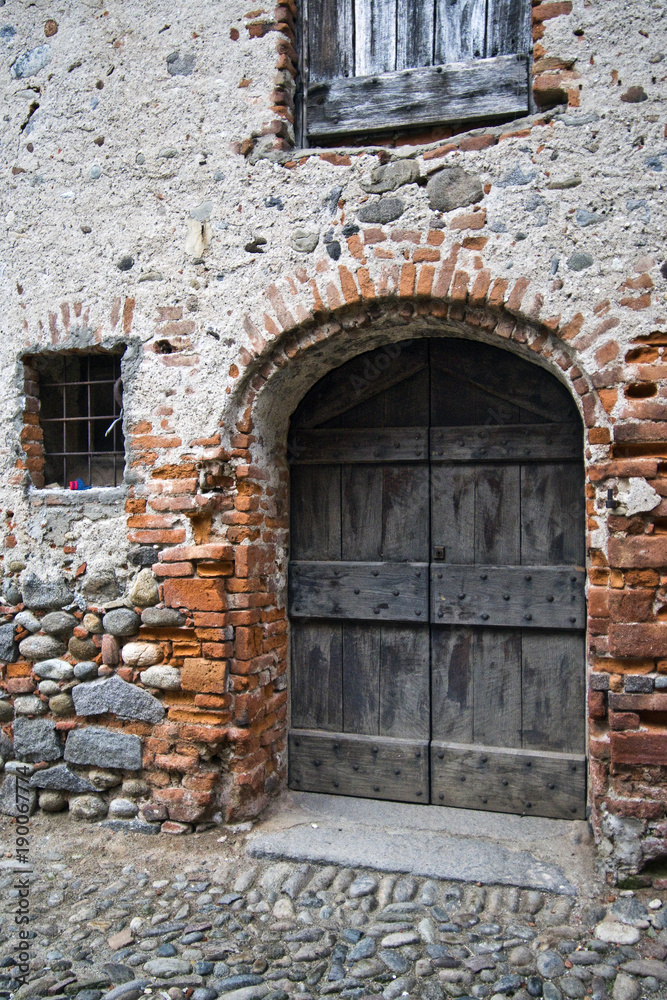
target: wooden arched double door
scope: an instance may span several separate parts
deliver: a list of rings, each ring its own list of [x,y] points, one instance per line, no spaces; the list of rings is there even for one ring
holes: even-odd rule
[[[450,338],[410,340],[363,354],[328,374],[307,394],[292,418],[289,445],[291,469],[291,547],[289,573],[289,611],[291,622],[291,726],[289,738],[289,785],[293,789],[568,818],[585,816],[584,697],[584,501],[581,422],[569,393],[552,374],[508,352],[477,342]]]

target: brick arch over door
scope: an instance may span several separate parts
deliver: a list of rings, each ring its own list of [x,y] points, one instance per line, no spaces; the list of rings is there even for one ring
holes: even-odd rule
[[[291,626],[291,730],[289,744],[289,785],[294,789],[576,819],[585,817],[585,704],[584,491],[581,420],[570,394],[549,372],[496,347],[458,338],[420,338],[396,343],[359,355],[327,375],[311,389],[292,416],[289,441],[291,528],[288,608]]]
[[[237,531],[237,562],[263,595],[268,592],[275,604],[269,628],[282,634],[287,630],[287,570],[289,539],[287,437],[290,418],[302,398],[323,375],[365,351],[401,340],[423,337],[455,337],[483,341],[545,367],[566,386],[582,417],[588,441],[584,455],[588,471],[609,460],[609,419],[568,338],[569,328],[563,323],[558,331],[519,312],[511,300],[512,312],[501,302],[490,305],[470,298],[467,304],[440,298],[403,299],[390,296],[345,304],[333,300],[328,310],[316,288],[313,293],[317,307],[308,317],[296,302],[294,308],[303,321],[299,324],[285,314],[282,332],[274,327],[268,343],[249,318],[245,321],[251,347],[241,351],[241,370],[235,390],[228,397],[221,423],[245,445],[235,479],[247,491],[253,489],[263,514],[256,514],[257,529]],[[286,729],[276,725],[268,748],[275,766],[265,792],[282,787],[287,772]],[[603,807],[608,784],[605,748],[596,742],[601,758],[594,761],[598,807]],[[274,668],[279,674],[286,669],[286,659]],[[599,538],[588,537],[588,546],[601,544]],[[594,802],[593,819],[602,815]]]

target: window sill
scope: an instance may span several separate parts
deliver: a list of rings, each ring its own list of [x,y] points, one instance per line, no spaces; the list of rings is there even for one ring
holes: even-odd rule
[[[28,492],[29,500],[49,502],[54,505],[75,506],[84,503],[97,503],[112,504],[125,501],[128,487],[124,485],[113,487],[94,487],[87,490],[71,490],[63,488],[38,488],[30,485]]]

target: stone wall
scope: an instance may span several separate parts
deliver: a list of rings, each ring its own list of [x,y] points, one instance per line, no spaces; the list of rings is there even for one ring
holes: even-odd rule
[[[663,1],[631,6],[619,0],[534,3],[533,114],[520,121],[456,134],[451,129],[368,147],[293,150],[294,16],[292,3],[265,13],[234,0],[206,1],[182,11],[157,0],[91,9],[89,5],[2,7],[3,172],[8,195],[2,224],[9,253],[2,269],[2,482],[0,493],[5,529],[0,715],[6,776],[2,800],[12,799],[12,757],[29,763],[43,806],[127,822],[184,824],[252,816],[284,785],[288,660],[285,578],[288,532],[286,437],[290,414],[317,377],[356,354],[407,336],[457,335],[496,343],[550,368],[571,390],[585,419],[589,566],[589,704],[591,819],[610,873],[636,873],[667,852],[667,679],[665,371],[667,269],[663,263],[665,134]],[[122,487],[77,493],[45,488],[41,480],[39,407],[29,360],[46,352],[122,347],[127,468]]]

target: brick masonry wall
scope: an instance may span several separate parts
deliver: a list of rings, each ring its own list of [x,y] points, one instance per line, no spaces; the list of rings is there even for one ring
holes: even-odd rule
[[[289,415],[316,379],[357,353],[412,336],[460,335],[498,344],[549,367],[574,393],[585,425],[589,566],[589,731],[591,820],[611,875],[634,873],[667,852],[667,710],[665,622],[665,350],[667,322],[662,244],[667,219],[660,192],[666,148],[661,79],[666,40],[652,6],[630,10],[619,0],[533,3],[535,113],[522,121],[456,134],[442,132],[372,147],[293,150],[294,5],[263,12],[227,0],[175,16],[170,7],[130,4],[98,14],[75,7],[62,15],[57,33],[46,35],[38,11],[2,12],[9,29],[3,90],[9,113],[2,165],[12,204],[2,222],[13,255],[2,285],[3,444],[0,495],[5,528],[3,621],[0,625],[2,758],[10,759],[13,739],[33,766],[44,807],[181,831],[206,821],[254,816],[284,785],[288,663],[285,582],[288,545],[288,478],[285,452]],[[125,345],[123,363],[126,472],[123,487],[77,495],[43,489],[38,384],[27,358],[48,350],[110,348]],[[439,194],[452,167],[463,169],[468,196],[444,203]],[[71,618],[56,634],[46,617],[62,607]],[[34,50],[35,72],[19,75],[17,59]],[[129,611],[124,635],[105,615]],[[61,663],[44,676],[43,651]],[[39,587],[62,587],[40,602]]]

